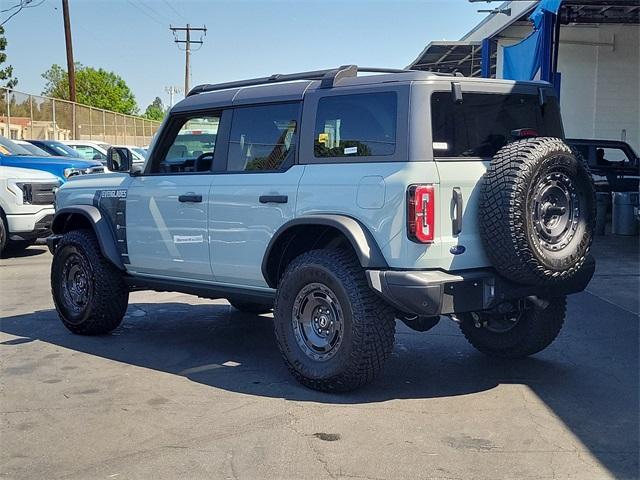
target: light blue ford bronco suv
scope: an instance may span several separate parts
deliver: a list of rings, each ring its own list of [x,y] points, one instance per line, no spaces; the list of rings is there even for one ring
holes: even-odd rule
[[[540,352],[557,337],[565,317],[566,295],[584,290],[594,271],[594,261],[589,254],[595,217],[594,189],[584,161],[565,144],[558,100],[551,85],[451,76],[427,72],[346,66],[338,68],[195,87],[167,116],[152,145],[144,169],[134,166],[126,149],[110,148],[108,158],[110,174],[73,178],[57,191],[57,208],[48,244],[54,255],[51,276],[53,299],[62,322],[72,332],[85,335],[105,334],[120,326],[132,290],[177,291],[214,299],[225,298],[238,310],[257,313],[273,311],[275,336],[287,367],[303,385],[323,391],[348,391],[372,381],[392,352],[396,318],[417,331],[427,331],[444,315],[456,322],[472,345],[486,354],[513,359]]]

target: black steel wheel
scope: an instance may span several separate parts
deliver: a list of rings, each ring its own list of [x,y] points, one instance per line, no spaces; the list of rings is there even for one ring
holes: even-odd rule
[[[581,214],[581,204],[572,179],[565,172],[554,172],[547,175],[538,182],[533,193],[530,206],[531,210],[531,218],[534,235],[539,247],[554,252],[565,248],[574,237],[577,230]]]
[[[93,231],[87,230],[74,230],[65,234],[58,244],[53,259],[51,271],[51,286],[55,307],[63,324],[73,333],[85,335],[96,335],[109,333],[120,325],[127,308],[129,291],[123,280],[121,272],[102,255]]]
[[[66,257],[63,264],[62,269],[61,289],[63,302],[65,307],[69,313],[68,321],[72,323],[78,323],[82,321],[82,315],[87,308],[93,295],[93,289],[90,284],[92,273],[86,258],[76,246],[72,245],[67,248]]]
[[[278,285],[274,310],[274,328],[278,345],[287,366],[295,378],[304,385],[315,390],[335,392],[352,390],[372,381],[381,370],[393,347],[395,326],[394,312],[368,285],[362,268],[351,251],[335,250],[314,250],[300,255],[288,265]]]
[[[323,283],[311,283],[303,288],[295,298],[291,316],[293,330],[297,344],[308,357],[316,361],[325,361],[333,357],[341,345],[344,333],[344,316],[338,299],[333,291]]]
[[[595,224],[595,192],[592,179],[583,160],[578,156],[560,139],[543,137],[520,140],[506,145],[494,157],[483,179],[480,198],[480,230],[485,250],[492,264],[500,274],[515,282],[533,285],[548,285],[573,278],[583,266],[589,253]]]

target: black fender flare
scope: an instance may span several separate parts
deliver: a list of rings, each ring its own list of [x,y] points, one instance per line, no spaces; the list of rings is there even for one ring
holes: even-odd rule
[[[65,230],[65,226],[72,217],[77,216],[81,216],[85,218],[93,228],[102,254],[108,260],[121,270],[125,269],[117,244],[116,238],[108,219],[102,213],[97,207],[89,205],[75,205],[57,210],[53,220],[51,229],[54,234],[62,234]]]
[[[384,256],[372,234],[361,222],[347,215],[333,214],[315,214],[295,218],[282,225],[273,235],[266,249],[262,263],[262,272],[267,284],[274,289],[276,282],[269,273],[269,259],[272,251],[284,234],[291,229],[305,225],[317,225],[335,228],[342,233],[352,246],[362,267],[372,269],[389,269],[388,265]]]

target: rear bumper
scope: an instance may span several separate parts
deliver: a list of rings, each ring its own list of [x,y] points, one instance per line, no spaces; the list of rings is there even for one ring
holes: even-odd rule
[[[577,276],[570,280],[550,287],[527,286],[514,283],[501,277],[492,269],[481,269],[458,272],[426,271],[366,270],[368,284],[390,304],[402,312],[417,315],[431,316],[493,309],[502,303],[532,296],[547,298],[576,293],[584,290],[591,279],[595,269],[595,260],[590,256]]]

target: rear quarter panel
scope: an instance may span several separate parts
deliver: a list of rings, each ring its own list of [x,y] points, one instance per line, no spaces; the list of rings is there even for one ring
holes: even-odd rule
[[[357,163],[307,165],[299,184],[296,217],[323,213],[342,214],[360,221],[372,234],[390,267],[395,268],[434,268],[441,264],[442,246],[438,237],[434,243],[428,245],[418,244],[410,241],[406,234],[406,187],[413,183],[432,183],[437,188],[439,182],[438,173],[434,162],[387,162],[367,164]],[[440,223],[438,211],[435,225]]]

